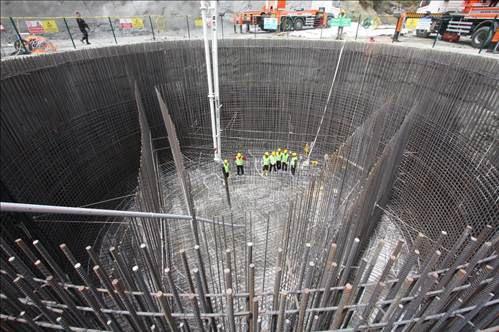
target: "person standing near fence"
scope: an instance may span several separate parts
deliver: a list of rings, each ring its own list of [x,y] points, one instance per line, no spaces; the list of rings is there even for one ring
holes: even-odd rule
[[[78,12],[75,13],[75,14],[77,18],[76,19],[78,26],[83,35],[82,39],[81,37],[81,41],[83,44],[85,40],[86,42],[86,44],[91,44],[88,39],[88,33],[87,29],[90,30],[89,26],[88,25],[81,17],[80,13]]]
[[[342,40],[343,30],[344,29],[343,22],[342,22],[345,17],[345,12],[342,10],[339,15],[340,21],[339,25],[338,26],[337,36],[336,40]]]

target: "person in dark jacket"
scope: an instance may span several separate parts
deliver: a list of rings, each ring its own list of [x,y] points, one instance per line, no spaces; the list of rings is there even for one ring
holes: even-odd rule
[[[88,25],[81,17],[80,13],[78,12],[76,12],[76,20],[79,28],[83,35],[82,39],[81,37],[81,41],[83,44],[85,40],[86,42],[86,44],[90,44],[89,40],[88,39],[88,33],[87,28],[89,31],[89,27]]]

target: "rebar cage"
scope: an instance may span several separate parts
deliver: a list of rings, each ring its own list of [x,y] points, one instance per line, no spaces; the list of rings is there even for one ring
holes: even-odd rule
[[[245,176],[230,176],[225,186],[220,165],[213,161],[204,54],[201,41],[154,42],[2,61],[1,92],[2,201],[107,208],[191,215],[191,221],[157,218],[106,218],[93,216],[2,213],[2,324],[13,327],[111,330],[188,329],[259,330],[354,330],[376,328],[385,330],[456,329],[497,325],[497,250],[498,210],[499,64],[493,59],[376,44],[291,40],[254,40],[225,40],[219,43],[223,157],[232,160],[237,151],[246,155]],[[296,176],[282,171],[265,177],[260,166],[262,153],[284,147],[301,155]],[[306,144],[314,146],[310,163],[303,149]]]

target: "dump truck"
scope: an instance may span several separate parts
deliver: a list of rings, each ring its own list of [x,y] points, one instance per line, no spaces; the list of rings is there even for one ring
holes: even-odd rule
[[[450,1],[425,0],[421,2],[416,13],[407,13],[406,18],[419,18],[419,22],[415,32],[418,37],[427,37],[437,32],[441,34],[444,40],[453,41],[458,41],[462,35],[471,37],[471,45],[476,48],[486,47],[492,42],[494,33],[497,29],[499,20],[499,8],[497,0],[478,0]]]
[[[234,22],[235,26],[239,26],[242,32],[242,27],[246,26],[248,32],[250,25],[257,26],[264,31],[280,31],[301,30],[307,28],[314,28],[325,27],[331,14],[327,14],[324,7],[316,9],[306,9],[302,8],[294,9],[286,9],[286,0],[267,0],[264,6],[259,10],[248,10],[239,12],[235,14]]]

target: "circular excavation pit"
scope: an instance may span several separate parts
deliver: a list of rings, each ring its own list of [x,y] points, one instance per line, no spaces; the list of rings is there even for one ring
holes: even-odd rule
[[[6,296],[0,307],[2,323],[11,328],[35,326],[45,329],[68,325],[74,330],[235,330],[270,331],[398,329],[414,330],[484,328],[495,326],[497,274],[499,159],[499,63],[494,59],[377,44],[292,40],[253,40],[219,40],[219,65],[222,159],[231,160],[231,174],[225,183],[221,164],[214,159],[204,48],[202,41],[171,41],[119,46],[2,61],[1,83],[2,202],[159,213],[163,215],[118,216],[44,213],[13,213],[2,207],[2,292]],[[298,152],[297,174],[282,171],[263,176],[262,155],[280,148]],[[246,156],[245,174],[237,177],[234,157],[238,151]]]

